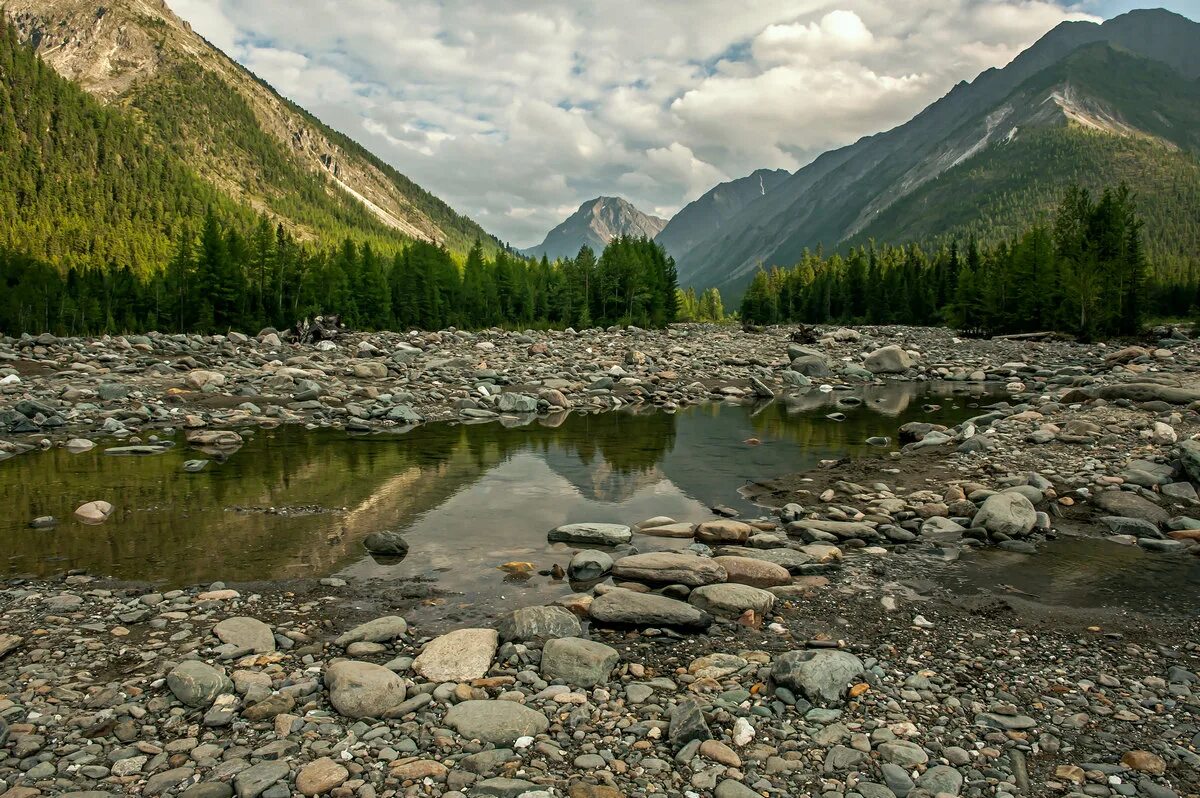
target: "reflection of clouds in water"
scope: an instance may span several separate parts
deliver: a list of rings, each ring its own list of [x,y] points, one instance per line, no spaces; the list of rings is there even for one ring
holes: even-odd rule
[[[693,522],[709,517],[706,505],[722,502],[752,512],[735,492],[745,483],[813,467],[818,459],[853,453],[870,434],[893,435],[898,424],[914,419],[954,423],[976,413],[962,401],[936,403],[961,406],[932,416],[921,411],[924,385],[894,384],[865,388],[864,397],[884,397],[888,408],[904,407],[898,416],[884,416],[869,407],[845,408],[846,422],[830,423],[819,406],[809,415],[788,412],[785,400],[755,405],[705,404],[667,415],[647,406],[601,415],[562,414],[511,430],[495,423],[475,426],[433,424],[399,435],[348,436],[332,431],[287,427],[253,436],[234,457],[197,475],[181,472],[186,448],[140,459],[65,454],[59,450],[22,456],[4,464],[9,479],[0,482],[0,502],[11,509],[0,521],[10,571],[50,573],[73,567],[121,578],[162,580],[171,587],[194,582],[325,575],[343,568],[348,575],[442,576],[485,583],[477,574],[497,565],[485,556],[491,550],[524,547],[542,568],[566,553],[546,546],[545,531],[566,522],[607,521],[631,524],[657,514]],[[31,536],[24,527],[29,518],[49,513],[68,518],[79,497],[115,498],[136,510],[102,535],[67,521],[52,536]],[[378,565],[366,559],[361,540],[381,528],[404,531],[413,549],[405,562]],[[226,507],[333,507],[332,512],[289,514],[226,511]],[[851,392],[813,393],[804,401],[831,402]],[[762,438],[763,446],[745,446],[750,437]]]

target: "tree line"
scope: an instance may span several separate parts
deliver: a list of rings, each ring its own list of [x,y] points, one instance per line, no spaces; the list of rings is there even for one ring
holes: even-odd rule
[[[1151,282],[1142,243],[1142,225],[1131,190],[1123,184],[1104,190],[1097,199],[1086,189],[1073,187],[1066,191],[1050,226],[1034,225],[1012,240],[984,247],[971,238],[963,248],[956,241],[929,254],[916,244],[898,247],[869,244],[830,256],[809,252],[793,268],[758,270],[743,298],[739,312],[745,321],[761,324],[786,322],[936,325],[946,323],[966,332],[986,335],[1055,330],[1090,338],[1136,334],[1147,317],[1186,315],[1200,299],[1200,286]]]
[[[373,329],[586,326],[620,324],[661,327],[676,319],[678,297],[674,263],[656,243],[644,238],[616,238],[598,256],[585,246],[574,259],[527,261],[499,249],[491,258],[477,241],[461,266],[446,248],[416,240],[389,255],[346,238],[337,248],[323,250],[301,245],[286,229],[263,218],[248,232],[220,220],[211,210],[196,233],[184,233],[165,268],[144,276],[125,265],[113,263],[108,267],[62,269],[26,254],[0,249],[0,330],[10,334],[48,331],[69,336],[146,331],[201,332],[286,328],[303,318],[336,313],[353,328]]]

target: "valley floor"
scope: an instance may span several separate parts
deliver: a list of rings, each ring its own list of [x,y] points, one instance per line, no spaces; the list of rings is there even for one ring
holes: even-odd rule
[[[1145,348],[1029,342],[956,340],[948,331],[905,328],[829,330],[815,343],[795,344],[785,328],[754,335],[726,327],[680,326],[665,332],[358,334],[325,351],[246,339],[7,340],[0,350],[0,412],[5,454],[111,436],[144,446],[172,426],[189,429],[201,449],[236,452],[238,427],[294,422],[378,431],[422,419],[505,420],[643,402],[669,408],[703,400],[803,402],[822,385],[937,379],[998,386],[1008,397],[953,428],[911,422],[895,433],[906,446],[892,458],[831,462],[812,472],[745,485],[764,517],[705,521],[686,530],[690,553],[637,553],[619,545],[590,560],[602,575],[551,607],[521,608],[472,630],[422,628],[420,604],[454,597],[318,577],[281,583],[213,584],[168,591],[76,573],[51,580],[9,579],[0,595],[1,796],[187,795],[191,798],[286,796],[653,796],[911,798],[948,795],[1194,796],[1200,794],[1200,500],[1199,349],[1166,331]],[[954,581],[1003,556],[1032,571],[1073,540],[1104,556],[1107,570],[1059,574],[1037,590],[1004,583],[961,590]],[[664,533],[660,519],[602,532],[617,541]],[[580,542],[552,547],[552,563],[578,575]],[[1062,605],[1050,599],[1085,580],[1101,599]],[[1135,595],[1104,593],[1134,572]]]

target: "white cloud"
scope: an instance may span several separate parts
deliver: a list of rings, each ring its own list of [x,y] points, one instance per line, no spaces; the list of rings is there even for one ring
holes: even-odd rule
[[[173,9],[214,43],[325,121],[359,140],[421,184],[504,239],[525,246],[593,195],[619,193],[646,211],[666,216],[716,183],[762,167],[796,168],[824,150],[901,123],[960,81],[1004,63],[1061,20],[1084,16],[1072,8],[1041,0],[912,0],[900,7],[888,0],[746,0],[731,7],[725,0],[696,0],[683,4],[620,0],[597,4],[542,0],[514,3],[478,0],[167,0]]]

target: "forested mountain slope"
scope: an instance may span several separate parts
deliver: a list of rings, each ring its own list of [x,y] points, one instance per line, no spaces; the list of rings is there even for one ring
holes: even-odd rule
[[[1195,100],[1200,67],[1200,25],[1175,14],[1160,10],[1131,12],[1103,23],[1064,23],[999,70],[988,70],[970,84],[962,83],[904,125],[823,155],[797,172],[780,187],[746,206],[740,213],[678,259],[681,284],[701,287],[715,285],[736,296],[760,265],[794,264],[807,249],[823,245],[826,249],[872,237],[894,243],[942,238],[964,231],[999,240],[1032,218],[1046,215],[1068,184],[1110,185],[1133,173],[1139,178],[1129,182],[1145,206],[1150,249],[1170,269],[1195,267],[1194,233],[1187,233],[1188,221],[1197,217]]]
[[[345,237],[389,248],[405,240],[424,239],[464,254],[478,237],[491,250],[499,244],[477,225],[342,134],[336,132],[284,98],[195,33],[160,0],[10,0],[3,6],[21,41],[32,47],[50,67],[109,107],[109,125],[131,124],[140,146],[158,151],[154,157],[187,166],[207,184],[209,190],[282,224],[300,240],[335,241]],[[19,76],[9,71],[2,77],[10,94],[42,93],[43,107],[27,109],[33,113],[50,113],[59,96],[23,83],[46,78],[26,71]],[[70,131],[64,126],[78,123],[78,113],[58,126],[57,138],[30,144],[45,157],[68,139],[94,135],[86,125]],[[31,249],[62,249],[55,242],[28,240]],[[137,233],[145,226],[138,215],[127,220]],[[93,233],[102,238],[113,232],[97,224]],[[162,263],[139,259],[135,265],[145,269]],[[89,179],[85,170],[79,169],[72,184]],[[158,187],[147,183],[138,188],[156,195]]]

